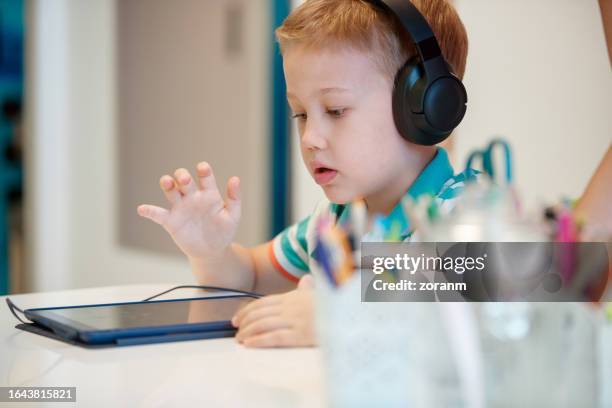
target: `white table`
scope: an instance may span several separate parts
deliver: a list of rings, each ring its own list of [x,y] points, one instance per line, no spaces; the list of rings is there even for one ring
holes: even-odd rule
[[[313,348],[291,349],[248,349],[237,343],[233,338],[179,342],[92,350],[74,346],[14,328],[17,323],[2,296],[0,310],[0,386],[75,386],[77,390],[76,406],[91,407],[172,407],[176,406],[229,407],[255,406],[276,407],[311,407],[324,406],[324,400],[319,349]],[[9,296],[21,309],[40,307],[141,300],[177,284],[164,284],[120,286]],[[194,296],[196,291],[184,289],[162,298]],[[75,403],[48,403],[44,406],[68,407]],[[11,405],[23,407],[42,405],[31,403],[16,403]]]
[[[317,348],[288,349],[247,349],[230,339],[201,340],[92,350],[74,346],[13,328],[17,322],[6,306],[5,297],[0,297],[0,386],[24,387],[45,386],[73,386],[77,388],[77,406],[90,407],[163,407],[188,406],[217,407],[316,407],[325,406],[320,353]],[[137,301],[177,285],[175,282],[165,284],[120,286],[9,296],[22,309],[77,304]],[[600,378],[607,383],[612,367],[609,350],[612,339],[612,324],[607,324],[601,335],[601,348],[609,352],[602,359]],[[185,289],[163,296],[162,299],[201,296],[202,292]],[[68,407],[74,403],[16,403],[8,405],[19,407],[47,406]],[[602,384],[602,406],[608,407],[612,400],[610,384]]]

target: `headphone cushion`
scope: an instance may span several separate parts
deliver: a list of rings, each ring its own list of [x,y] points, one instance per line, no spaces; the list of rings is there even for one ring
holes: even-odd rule
[[[423,69],[417,57],[411,57],[396,74],[394,90],[395,95],[394,97],[397,101],[402,103],[406,115],[413,113],[423,113],[423,95],[426,85],[426,80]]]
[[[413,112],[418,111],[422,111],[422,94],[425,84],[425,79],[417,58],[411,58],[398,71],[395,78],[394,86],[392,95],[393,115],[397,130],[403,138],[413,143],[420,144],[422,139],[427,137],[418,129],[413,117]]]

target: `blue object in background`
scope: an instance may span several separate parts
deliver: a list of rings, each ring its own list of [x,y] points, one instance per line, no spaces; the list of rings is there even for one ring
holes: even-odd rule
[[[468,157],[465,168],[468,169],[473,169],[476,161],[480,159],[483,171],[490,177],[493,182],[497,181],[511,186],[513,180],[512,161],[512,155],[510,145],[504,138],[496,138],[489,143],[483,150],[474,150]],[[504,155],[504,159],[505,171],[501,177],[498,177],[498,171],[495,164],[494,155],[496,148],[501,150]]]
[[[24,13],[23,0],[0,0],[0,295],[9,294],[9,234],[8,211],[10,194],[21,193],[22,177],[21,161],[14,154],[10,155],[16,121],[20,115],[23,91],[23,38],[24,26],[23,19]]]
[[[272,182],[271,195],[271,228],[270,232],[272,237],[282,231],[288,224],[290,218],[291,196],[289,185],[291,175],[290,168],[290,122],[286,97],[286,87],[279,46],[272,31],[273,50],[272,55],[272,88],[271,92],[272,104],[272,134],[271,143],[272,161],[270,178]],[[289,0],[271,0],[273,29],[279,26],[289,14],[290,6]]]

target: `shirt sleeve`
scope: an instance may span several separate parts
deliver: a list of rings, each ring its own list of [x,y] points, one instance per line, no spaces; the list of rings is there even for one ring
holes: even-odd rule
[[[306,233],[312,216],[308,216],[301,221],[287,228],[275,237],[271,242],[269,248],[269,256],[274,266],[283,276],[292,281],[297,282],[301,277],[309,272],[309,259]]]

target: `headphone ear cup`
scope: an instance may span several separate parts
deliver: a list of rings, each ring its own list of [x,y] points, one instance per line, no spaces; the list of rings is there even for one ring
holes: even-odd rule
[[[423,94],[426,84],[426,79],[424,76],[424,71],[419,62],[418,58],[414,57],[406,62],[398,72],[395,78],[392,99],[393,116],[396,127],[401,136],[406,140],[412,143],[419,144],[426,144],[428,137],[420,131],[413,121],[413,111],[422,112],[422,108],[419,110],[419,105],[423,98]]]
[[[432,83],[428,83],[424,70],[417,57],[412,57],[398,72],[395,79],[392,101],[394,120],[399,133],[406,140],[412,143],[422,145],[433,145],[441,142],[446,139],[461,121],[465,113],[467,100],[467,94],[461,81],[452,74],[439,78]]]

